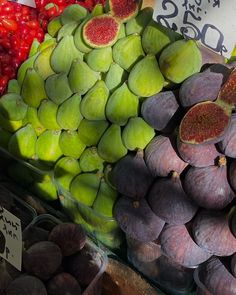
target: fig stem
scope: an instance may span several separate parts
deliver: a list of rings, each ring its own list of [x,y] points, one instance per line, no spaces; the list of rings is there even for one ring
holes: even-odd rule
[[[139,208],[140,204],[139,201],[135,201],[133,202],[133,206],[135,209]]]
[[[218,165],[219,167],[224,166],[226,166],[227,162],[226,157],[224,156],[220,156],[218,161]]]
[[[175,171],[172,171],[171,173],[171,177],[174,179],[179,178],[179,173]]]

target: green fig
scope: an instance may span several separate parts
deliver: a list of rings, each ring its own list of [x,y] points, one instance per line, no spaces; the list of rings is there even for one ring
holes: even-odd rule
[[[51,58],[51,66],[53,70],[57,73],[68,73],[71,67],[72,61],[77,58],[82,60],[83,59],[83,55],[80,51],[79,52],[75,46],[73,36],[68,35],[68,36],[63,37],[57,45],[52,53]]]
[[[122,133],[122,140],[126,148],[131,151],[139,149],[144,149],[151,140],[155,135],[155,133],[154,129],[147,124],[142,118],[138,117],[134,118],[130,118]]]
[[[55,49],[56,44],[57,46],[56,39],[56,38],[49,37],[51,38],[47,39],[45,38],[43,42],[39,45],[38,52],[39,53],[40,53],[46,49],[47,48],[53,46],[54,46]],[[45,36],[46,38],[46,35]]]
[[[76,47],[79,51],[83,53],[87,53],[91,51],[92,49],[91,47],[84,42],[82,34],[83,30],[83,28],[85,24],[86,23],[88,18],[86,18],[86,20],[81,23],[77,28],[75,31],[74,36],[74,42]]]
[[[85,57],[85,59],[89,67],[93,70],[99,72],[107,72],[112,62],[112,51],[111,47],[106,47],[104,48],[100,48],[94,49],[88,53]]]
[[[0,146],[7,150],[8,148],[8,144],[10,139],[12,135],[11,133],[7,131],[0,127]]]
[[[106,105],[109,95],[109,91],[104,81],[103,80],[99,80],[86,94],[82,100],[80,106],[81,113],[86,119],[91,120],[104,120],[106,119],[105,112]]]
[[[74,32],[78,25],[78,23],[76,22],[72,22],[68,23],[62,26],[58,32],[57,36],[57,40],[58,42],[64,37],[68,35],[73,35]]]
[[[202,64],[202,60],[201,53],[196,43],[196,41],[192,40],[178,40],[166,47],[162,52],[159,59],[159,63],[162,74],[169,80],[175,83],[180,83],[192,75],[200,71]]]
[[[10,139],[8,144],[8,148],[9,152],[18,158],[25,159],[25,160],[34,158],[35,156],[36,144],[37,136],[34,129],[33,128],[30,124],[28,124],[24,127],[23,127],[15,132]]]
[[[71,184],[70,191],[73,196],[77,201],[82,203],[88,206],[92,206],[97,195],[97,193],[99,189],[100,181],[100,177],[98,174],[88,173],[83,173],[81,174],[80,174],[74,178]]]
[[[123,244],[125,239],[124,235],[119,228],[115,229],[115,230],[105,233],[98,231],[97,230],[94,234],[97,240],[101,242],[104,245],[111,249],[119,249],[122,244]],[[109,223],[109,222],[110,221],[106,222]]]
[[[63,154],[60,148],[59,144],[59,140],[61,132],[62,131],[49,130],[47,130],[41,134],[38,138],[36,144],[36,153],[38,160],[39,160],[49,166],[53,165],[62,155]]]
[[[78,133],[83,143],[87,146],[93,146],[97,145],[101,137],[107,128],[108,128],[109,124],[106,120],[97,121],[93,121],[85,119],[83,119],[80,124],[78,128]]]
[[[26,73],[29,68],[33,68],[34,62],[37,57],[39,53],[38,53],[34,55],[23,62],[19,68],[17,72],[17,80],[20,87],[22,87],[22,84],[25,78]]]
[[[67,130],[77,130],[80,123],[83,118],[80,112],[80,109],[81,97],[79,94],[75,94],[69,98],[60,105],[57,114],[57,121],[61,128]]]
[[[80,5],[76,4],[72,4],[66,7],[61,15],[61,21],[63,25],[68,24],[74,22],[80,23],[81,21],[85,19],[88,14],[88,10],[84,7]]]
[[[34,55],[38,52],[38,49],[40,45],[40,42],[36,39],[38,38],[34,38],[32,43],[30,49],[28,56],[28,57],[32,57]]]
[[[32,68],[29,68],[26,72],[25,78],[23,82],[21,91],[21,95],[25,103],[29,105],[29,106],[36,107],[36,108],[40,105],[41,101],[47,97],[46,94],[44,86],[44,81],[40,75]]]
[[[129,35],[137,33],[138,34],[142,34],[144,30],[151,20],[152,18],[153,12],[153,8],[151,7],[146,7],[139,11],[138,15],[134,18],[130,19],[126,24],[126,34]]]
[[[113,124],[105,131],[105,132],[102,136],[99,142],[98,147],[98,154],[99,154],[101,158],[108,162],[113,163],[117,161],[121,158],[127,154],[127,150],[125,146],[123,145],[121,137],[121,129],[119,125]]]
[[[62,26],[61,19],[60,21],[60,16],[53,18],[48,24],[47,28],[47,32],[53,37],[55,37],[57,34],[59,30]]]
[[[96,170],[102,171],[103,169],[104,160],[98,155],[97,148],[93,146],[94,147],[92,147],[85,149],[81,155],[79,162],[81,169],[84,172],[89,172],[98,171]]]
[[[38,116],[38,112],[36,108],[30,107],[28,107],[27,113],[26,115],[28,123],[30,123],[34,129],[35,131],[37,136],[38,136],[45,131],[45,127],[43,126],[39,120]]]
[[[26,186],[30,185],[33,181],[33,179],[31,175],[31,171],[24,165],[18,162],[12,162],[7,168],[7,172],[8,174],[14,181],[22,186]]]
[[[164,78],[160,70],[155,56],[153,55],[148,55],[145,57],[134,66],[131,71],[128,80],[128,85],[131,91],[135,94],[141,97],[148,97],[153,95],[161,91],[163,87],[164,83]]]
[[[33,186],[32,184],[32,189],[35,194],[41,198],[46,201],[53,201],[57,200],[57,190],[55,185],[52,181],[51,179],[47,180],[39,181],[34,181]]]
[[[121,126],[125,125],[130,117],[133,117],[138,116],[139,106],[139,101],[138,97],[131,92],[128,87],[126,83],[122,83],[124,84],[121,86],[116,90],[115,90],[109,98],[106,107],[106,116],[108,119],[110,121]]]
[[[117,41],[113,48],[113,55],[114,61],[124,69],[128,71],[130,71],[134,65],[138,61],[143,58],[144,54],[145,56],[143,49],[142,50],[141,38],[139,35],[135,34],[134,35],[130,35],[121,39]]]
[[[86,147],[86,146],[82,141],[77,131],[63,131],[60,136],[59,143],[62,153],[66,156],[75,157],[73,158],[78,159],[79,158]]]
[[[13,93],[20,94],[21,90],[21,88],[17,80],[16,79],[12,79],[8,81],[7,93]]]
[[[118,40],[122,38],[126,37],[126,31],[125,26],[122,22],[120,25],[119,35],[118,33],[118,39],[117,37]]]
[[[54,103],[58,104],[58,105],[62,103],[72,95],[72,92],[69,86],[67,75],[64,73],[59,73],[61,74],[56,74],[52,75],[46,80],[45,87],[46,92],[48,96]]]
[[[0,125],[3,129],[8,131],[10,132],[14,132],[21,128],[23,125],[23,121],[21,120],[16,121],[12,121],[7,119],[0,113]]]
[[[127,79],[128,77],[128,73],[122,68],[117,64],[113,62],[110,67],[108,72],[107,73],[105,78],[105,82],[109,90],[112,92],[122,85]]]
[[[47,78],[55,73],[52,69],[50,62],[50,58],[53,51],[55,47],[55,44],[52,44],[52,45],[48,47],[41,51],[35,60],[34,64],[34,68],[42,78],[44,80],[48,79]]]
[[[26,105],[19,94],[13,93],[10,93],[3,95],[0,100],[0,112],[6,119],[14,121],[23,120],[26,115],[28,106]]]
[[[96,4],[93,8],[92,13],[91,11],[91,16],[95,16],[104,14],[104,9],[102,4],[100,3],[98,4]]]
[[[90,89],[91,89],[100,77],[99,73],[92,70],[86,63],[79,59],[77,59],[73,61],[69,75],[69,83],[71,88],[74,93],[84,94]]]
[[[54,177],[56,181],[57,182],[65,189],[68,191],[69,191],[70,185],[72,181],[73,178],[81,172],[80,166],[78,161],[72,157],[62,157],[62,158],[58,160],[54,168]]]
[[[62,128],[58,125],[57,121],[57,117],[58,105],[53,102],[54,101],[48,100],[43,100],[41,103],[39,108],[38,109],[38,118],[41,123],[44,127],[46,129],[56,130],[60,130]]]

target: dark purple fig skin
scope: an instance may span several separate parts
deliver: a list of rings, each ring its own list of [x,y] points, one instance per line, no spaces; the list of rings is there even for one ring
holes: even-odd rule
[[[235,237],[236,237],[236,212],[235,212],[232,217],[230,224],[230,227],[232,232]]]
[[[141,114],[144,119],[150,126],[159,131],[172,132],[176,126],[178,121],[178,117],[179,105],[177,101],[176,97],[173,91],[166,91],[154,95],[146,99],[143,103],[141,109]]]
[[[24,275],[17,278],[13,281],[11,283],[8,287],[6,291],[6,295],[47,295],[47,292],[45,287],[42,281],[39,279],[33,276],[28,275]]]
[[[212,294],[217,295],[235,295],[236,293],[236,278],[231,274],[220,260],[220,259],[214,256],[210,258],[210,259],[199,266],[199,278],[200,280]]]
[[[176,153],[176,147],[173,141],[170,137],[159,135],[155,137],[151,141],[146,148],[145,153],[145,161],[149,169],[154,177],[160,176],[163,177],[168,176],[171,171],[177,171],[180,175],[182,171],[187,167],[188,163],[184,162]]]
[[[224,137],[222,141],[218,143],[218,146],[222,153],[229,157],[236,158],[236,113],[233,113],[231,117],[231,121],[228,129],[226,132]]]
[[[177,225],[184,224],[191,220],[197,211],[199,206],[189,198],[185,193],[182,186],[179,176],[177,172],[173,172],[171,177],[157,179],[151,188],[148,197],[148,201],[150,206],[154,213],[162,219],[169,224],[173,224]]]
[[[140,201],[135,201],[127,197],[123,196],[119,198],[114,207],[114,216],[118,223],[121,229],[130,237],[139,241],[144,242],[148,242],[153,241],[157,239],[164,226],[165,222],[155,215],[144,198],[139,200]]]
[[[183,185],[184,189],[188,196],[192,198],[196,203],[203,207],[207,209],[219,210],[224,208],[234,199],[235,195],[230,186],[227,179],[227,175],[226,158],[221,156],[219,160],[219,165],[210,166],[201,168],[195,167],[191,167],[187,172],[184,179]]]
[[[67,294],[72,295],[81,295],[81,288],[78,282],[73,276],[68,273],[60,273],[49,280],[47,284],[47,289],[48,295],[63,295]]]
[[[177,146],[178,152],[181,158],[192,166],[197,167],[205,167],[209,166],[214,165],[217,158],[218,157],[222,155],[216,148],[215,144],[196,145],[184,143],[178,138],[177,141]]]
[[[229,219],[226,213],[217,211],[202,210],[197,213],[194,219],[192,227],[193,237],[196,243],[203,249],[214,255],[221,256],[229,256],[233,254],[236,250],[236,239],[233,235],[230,229],[229,223]]]
[[[196,295],[213,295],[213,294],[205,289],[201,289],[200,287],[197,287],[196,291]]]
[[[178,263],[186,267],[195,267],[201,263],[207,260],[212,255],[203,249],[198,246],[191,237],[185,225],[166,225],[163,230],[160,236],[160,240],[163,253],[168,257]]]
[[[207,290],[206,286],[200,281],[198,272],[198,268],[196,268],[193,275],[194,279],[195,282],[197,286],[196,295],[214,295],[208,290]]]
[[[217,64],[215,63],[223,64],[225,62],[224,57],[218,54],[204,46],[200,44],[198,46],[202,56],[202,66],[206,64]]]
[[[187,79],[183,82],[180,88],[179,95],[179,101],[183,107],[191,107],[197,103],[209,100],[214,101],[217,97],[221,87],[223,80],[223,75],[219,73],[209,72],[211,71],[204,71],[206,72],[197,73],[193,75]]]
[[[236,160],[233,160],[231,164],[230,163],[229,177],[229,181],[231,185],[235,192],[236,192]]]
[[[24,242],[24,248],[27,249],[34,244],[41,241],[47,241],[48,239],[49,231],[46,230],[42,228],[35,226],[30,226],[24,230],[22,234],[22,238]]]
[[[227,80],[232,70],[230,65],[229,67],[229,64],[222,63],[224,64],[218,63],[216,63],[211,65],[203,72],[209,72],[221,74],[223,75],[223,79],[222,84],[224,84]]]
[[[55,226],[50,233],[49,236],[48,240],[52,242],[53,242],[59,246],[63,255],[63,256],[67,256],[72,255],[81,250],[84,246],[86,242],[86,236],[84,231],[81,225],[73,223],[62,223]]]
[[[143,151],[139,150],[136,154],[129,154],[119,160],[116,164],[112,171],[111,171],[109,176],[113,186],[118,190],[118,192],[126,196],[137,199],[145,197],[146,194],[153,181],[153,177],[147,167],[143,158]]]
[[[28,249],[23,253],[23,265],[26,272],[33,274],[41,279],[45,280],[51,277],[57,270],[61,264],[62,260],[62,254],[60,248],[55,243],[48,241],[43,241],[34,244]]]
[[[236,253],[232,256],[231,261],[231,269],[232,273],[236,278]]]

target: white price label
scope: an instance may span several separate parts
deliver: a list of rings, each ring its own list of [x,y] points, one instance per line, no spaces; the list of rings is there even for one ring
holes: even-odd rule
[[[236,38],[235,34],[236,28],[236,23],[235,19],[236,11],[236,0],[177,0],[179,1],[171,0],[157,0],[156,2],[154,14],[153,16],[154,20],[171,29],[182,34],[187,39],[194,39],[200,42],[205,46],[214,51],[226,57],[230,57],[236,42]]]
[[[25,5],[31,7],[36,8],[36,5],[35,0],[8,0],[10,1]]]
[[[0,205],[0,256],[6,260],[15,267],[19,270],[21,271],[22,257],[22,236],[21,223],[20,219],[15,216],[11,213],[2,207]]]

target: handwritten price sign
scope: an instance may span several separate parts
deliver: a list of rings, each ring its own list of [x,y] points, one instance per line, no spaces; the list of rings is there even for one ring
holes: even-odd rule
[[[232,51],[236,43],[236,22],[235,18],[236,12],[236,0],[177,0],[179,1],[171,0],[157,0],[153,17],[156,21],[173,30],[182,34],[187,39],[195,39],[210,49],[226,57],[230,57]]]

